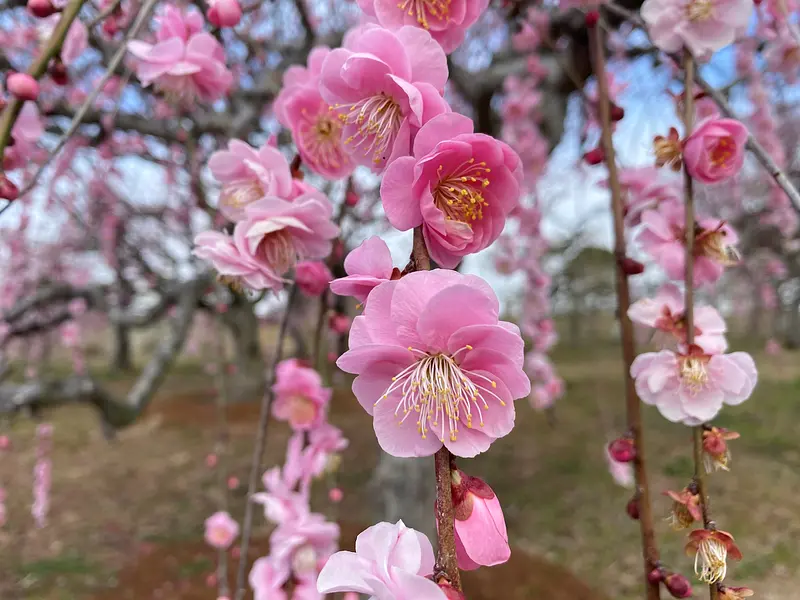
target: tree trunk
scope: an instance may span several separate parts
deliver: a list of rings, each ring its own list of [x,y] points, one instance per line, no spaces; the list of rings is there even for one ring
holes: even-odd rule
[[[791,305],[787,321],[787,326],[785,332],[785,344],[787,348],[792,349],[800,348],[800,294],[797,296]]]
[[[434,505],[435,501],[435,482],[433,457],[412,459],[395,457],[382,453],[371,483],[377,500],[376,511],[376,519],[394,523],[401,519],[406,525],[424,533],[432,539],[435,534]]]
[[[111,368],[113,371],[128,372],[133,369],[130,336],[130,328],[114,324],[113,329],[113,342],[114,346],[113,351]]]
[[[253,401],[258,399],[263,395],[265,387],[265,363],[261,348],[259,335],[260,331],[259,322],[250,303],[244,298],[237,296],[236,300],[230,305],[229,310],[223,315],[223,322],[227,327],[230,333],[233,346],[233,363],[236,369],[236,376],[232,379],[231,401]]]

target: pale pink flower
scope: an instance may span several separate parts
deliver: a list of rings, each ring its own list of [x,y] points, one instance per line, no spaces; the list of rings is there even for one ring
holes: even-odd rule
[[[712,118],[701,122],[697,127],[683,142],[683,160],[688,173],[695,179],[704,183],[717,183],[731,178],[740,171],[744,163],[744,148],[748,138],[747,128],[737,120]]]
[[[775,356],[779,355],[782,351],[782,347],[780,343],[775,338],[770,338],[766,343],[765,348],[765,352],[771,356]]]
[[[406,527],[402,521],[394,525],[383,522],[369,528],[360,534],[356,541],[356,552],[341,551],[333,555],[324,566],[318,577],[317,588],[321,593],[354,592],[365,594],[378,600],[446,600],[446,596],[436,584],[426,577],[434,573],[434,554],[429,540],[422,533]]]
[[[257,150],[241,140],[229,140],[227,149],[214,152],[209,159],[208,165],[213,175],[222,185],[219,203],[219,208],[223,215],[232,221],[238,221],[244,218],[244,209],[250,204],[267,196],[273,196],[288,200],[292,194],[293,181],[288,162],[278,150],[267,144]]]
[[[381,185],[381,196],[386,217],[394,227],[403,231],[422,225],[426,244],[432,258],[442,267],[454,268],[462,257],[483,250],[498,238],[511,211],[518,206],[521,191],[522,171],[520,158],[508,145],[487,135],[473,133],[473,121],[455,112],[433,118],[420,129],[413,146],[413,155],[397,159],[387,170]]]
[[[302,431],[309,430],[320,422],[324,414],[324,410],[331,398],[331,390],[322,386],[321,376],[313,369],[300,365],[297,359],[285,359],[276,366],[276,382],[272,388],[275,396],[272,406],[272,412],[276,419],[288,422],[294,431]]]
[[[271,553],[279,560],[286,561],[291,565],[293,576],[302,581],[313,580],[325,563],[337,550],[340,531],[338,525],[327,521],[322,514],[306,512],[299,514],[297,518],[285,521],[274,530],[270,538]]]
[[[529,395],[531,383],[523,371],[523,341],[516,325],[499,320],[499,303],[490,286],[478,277],[447,270],[411,272],[400,280],[383,283],[373,290],[363,314],[354,319],[349,338],[349,349],[336,363],[343,371],[359,375],[352,384],[354,393],[364,409],[371,415],[378,441],[385,452],[399,457],[430,456],[444,445],[457,456],[471,457],[488,449],[493,441],[508,434],[514,426],[514,400]]]
[[[425,30],[414,27],[403,27],[393,32],[374,25],[364,25],[346,35],[344,47],[333,50],[323,62],[320,89],[323,99],[333,106],[343,124],[344,147],[355,163],[369,166],[375,173],[381,173],[394,159],[410,155],[413,140],[419,128],[434,116],[450,110],[442,95],[448,75],[445,53],[439,45]]]
[[[26,102],[23,106],[17,119],[12,129],[12,136],[15,142],[14,146],[5,148],[2,167],[7,171],[27,166],[37,151],[37,146],[44,133],[44,125],[37,105],[32,102]]]
[[[267,491],[253,494],[251,500],[264,506],[265,517],[270,521],[278,525],[293,520],[299,519],[302,514],[308,511],[308,498],[306,486],[301,484],[301,478],[305,475],[302,457],[303,435],[297,434],[290,439],[288,446],[286,461],[283,468],[275,467],[266,471],[262,477],[262,481]]]
[[[470,476],[459,470],[451,471],[452,483],[453,506],[455,521],[455,544],[459,568],[465,570],[474,570],[482,566],[493,566],[507,562],[511,554],[507,530],[501,505],[493,490],[481,479]]]
[[[379,24],[389,29],[395,29],[405,26],[416,26],[428,31],[447,53],[454,51],[464,40],[466,32],[487,8],[489,0],[358,0],[366,14],[376,17]]]
[[[783,27],[778,30],[778,36],[768,43],[763,54],[767,64],[767,70],[772,73],[782,73],[788,83],[796,83],[800,70],[800,47],[795,37],[788,28]],[[741,52],[751,59],[755,53],[752,50],[746,51]]]
[[[226,95],[233,82],[233,74],[226,68],[224,47],[210,34],[202,31],[203,22],[202,16],[194,10],[184,14],[175,6],[168,6],[158,19],[160,27],[156,34],[157,44],[152,44],[137,40],[128,42],[128,50],[137,60],[135,67],[137,75],[144,87],[154,84],[170,96],[183,102],[190,103],[197,98],[204,101],[214,101]]]
[[[202,232],[195,237],[193,254],[210,263],[219,274],[221,280],[228,282],[236,286],[244,286],[252,290],[281,289],[284,283],[282,277],[274,272],[268,265],[257,259],[248,252],[244,229],[234,230],[233,236],[214,231],[208,231]]]
[[[656,406],[664,417],[671,421],[693,426],[701,424],[714,418],[725,404],[738,405],[750,397],[757,380],[757,373],[754,361],[749,354],[742,352],[706,355],[698,346],[692,346],[688,351],[680,353],[666,350],[638,355],[631,367],[631,374],[635,379],[637,393],[644,403]]]
[[[220,511],[207,518],[205,522],[205,529],[204,538],[207,544],[218,549],[228,549],[239,533],[239,524],[226,512]]]
[[[637,238],[642,247],[664,270],[671,280],[682,280],[684,276],[685,252],[684,246],[685,226],[685,214],[682,206],[671,203],[660,204],[658,209],[644,211],[641,218],[643,227]],[[721,276],[726,266],[737,265],[740,259],[735,243],[739,240],[734,230],[723,221],[715,219],[702,218],[697,221],[694,250],[695,258],[693,284],[697,286],[716,282]]]
[[[351,322],[350,318],[344,314],[339,313],[331,315],[329,319],[329,327],[334,333],[341,334],[347,333],[350,328]]]
[[[304,261],[297,264],[295,268],[295,281],[301,291],[310,296],[320,296],[327,288],[333,277],[332,273],[325,263],[318,261]]]
[[[609,450],[609,444],[604,445],[604,453],[608,467],[609,472],[616,483],[625,488],[632,488],[635,483],[632,462],[621,462],[614,459]]]
[[[675,284],[668,283],[662,286],[654,299],[644,298],[631,305],[628,311],[628,316],[633,322],[660,330],[674,336],[682,343],[686,342],[686,329],[684,309],[684,296]],[[727,348],[727,343],[725,338],[726,324],[715,308],[708,306],[694,306],[694,343],[708,353],[723,353]]]
[[[361,303],[365,303],[370,293],[375,287],[392,278],[394,270],[392,258],[389,248],[383,240],[377,236],[372,236],[348,254],[344,261],[344,268],[348,276],[334,280],[330,285],[332,292],[338,295],[353,297]]]
[[[254,600],[288,600],[288,596],[283,589],[290,576],[289,565],[283,561],[270,556],[259,558],[254,562],[249,575],[249,583],[254,592]]]
[[[700,61],[708,60],[712,54],[734,42],[737,36],[742,34],[748,25],[753,11],[753,0],[646,0],[641,8],[641,15],[647,26],[651,38],[655,46],[667,53],[676,53],[686,46]]]

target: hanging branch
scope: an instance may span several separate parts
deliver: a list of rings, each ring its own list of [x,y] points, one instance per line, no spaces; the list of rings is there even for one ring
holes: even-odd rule
[[[266,445],[268,427],[271,415],[271,407],[273,396],[272,388],[275,369],[283,358],[284,343],[288,329],[289,318],[298,292],[297,285],[292,285],[287,303],[281,320],[273,358],[267,372],[266,388],[261,403],[257,437],[254,447],[248,484],[247,501],[243,522],[239,563],[237,574],[235,600],[242,600],[246,593],[246,576],[248,563],[247,559],[250,539],[252,535],[254,504],[250,499],[256,491],[262,469],[263,457]]]
[[[631,366],[635,358],[635,346],[632,322],[628,316],[628,310],[631,304],[628,277],[623,268],[622,262],[626,256],[626,248],[624,224],[624,207],[617,169],[613,140],[605,61],[605,46],[601,29],[596,26],[590,28],[594,58],[594,69],[598,85],[599,105],[599,118],[602,128],[602,141],[609,178],[615,241],[617,300],[621,334],[624,374],[626,389],[626,404],[627,424],[635,444],[634,472],[637,490],[647,600],[657,600],[660,596],[660,584],[649,580],[647,576],[658,564],[659,556],[655,538],[647,477],[640,403],[630,372]]]
[[[218,436],[215,444],[214,453],[216,457],[217,483],[220,494],[220,510],[226,512],[229,508],[227,479],[228,475],[227,465],[229,437],[227,417],[228,395],[227,369],[228,365],[226,350],[224,329],[220,320],[217,324],[216,345],[217,367],[214,379],[216,390],[216,400],[218,431]],[[228,565],[228,553],[226,548],[218,548],[217,572],[218,596],[224,598],[229,596]]]

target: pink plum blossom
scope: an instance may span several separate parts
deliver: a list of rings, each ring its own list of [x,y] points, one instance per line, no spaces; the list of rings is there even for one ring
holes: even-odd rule
[[[610,474],[617,484],[625,488],[632,488],[635,482],[634,479],[633,467],[631,462],[621,462],[614,459],[609,450],[608,444],[605,444],[604,453]]]
[[[303,458],[304,468],[314,476],[320,476],[336,462],[331,460],[348,446],[349,442],[343,435],[341,430],[327,422],[324,422],[310,431],[308,444],[303,452]]]
[[[272,412],[276,419],[289,422],[294,431],[309,430],[320,422],[324,414],[324,410],[331,398],[331,390],[322,386],[321,376],[313,369],[300,365],[297,359],[286,359],[276,366],[276,381],[272,389],[275,395],[274,401],[272,405]]]
[[[676,285],[670,283],[662,286],[654,299],[644,298],[631,305],[628,311],[628,316],[633,322],[660,330],[676,337],[682,343],[686,343],[686,331],[684,309],[684,296]],[[725,338],[726,324],[715,308],[709,306],[694,306],[694,343],[709,353],[722,353],[728,348]]]
[[[167,6],[164,12],[158,19],[160,26],[156,34],[156,43],[152,44],[137,40],[128,42],[128,50],[137,60],[135,67],[137,75],[144,87],[154,84],[170,96],[183,102],[190,103],[196,98],[205,101],[214,101],[226,95],[233,83],[233,74],[226,68],[224,47],[210,34],[202,31],[203,17],[196,11],[182,12],[174,6]]]
[[[207,15],[210,23],[216,27],[233,27],[238,24],[242,16],[242,8],[237,0],[210,0]]]
[[[489,0],[359,0],[359,4],[367,15],[374,16],[380,25],[389,29],[395,29],[405,26],[416,26],[428,31],[447,53],[454,51],[464,41],[466,30],[473,25],[488,6]]]
[[[660,205],[658,209],[643,211],[641,219],[643,227],[637,238],[643,250],[651,256],[665,271],[668,277],[673,280],[682,280],[684,276],[685,252],[684,246],[685,226],[685,215],[682,207],[678,204],[666,203]],[[726,267],[739,263],[739,255],[735,245],[739,239],[734,230],[723,221],[709,218],[700,218],[697,223],[694,249],[695,261],[693,282],[695,286],[717,282]]]
[[[775,338],[771,338],[766,342],[765,349],[766,353],[771,356],[775,356],[779,355],[782,351],[782,347],[780,343]]]
[[[445,52],[426,30],[413,27],[403,27],[393,32],[374,25],[364,25],[346,35],[344,47],[332,50],[323,62],[320,89],[323,99],[334,108],[343,125],[344,147],[355,163],[368,166],[376,173],[382,172],[393,160],[410,154],[414,137],[421,127],[434,116],[450,110],[442,95],[448,74]]]
[[[230,282],[235,285],[241,285],[253,290],[280,289],[284,282],[271,268],[248,253],[244,230],[240,229],[231,236],[217,231],[208,231],[202,232],[195,237],[193,254],[210,263],[219,274],[221,280]]]
[[[693,132],[683,141],[683,160],[688,173],[695,179],[704,183],[717,183],[731,178],[741,170],[744,162],[744,147],[748,137],[747,128],[737,120],[712,118],[701,122]]]
[[[320,296],[327,288],[333,277],[332,273],[325,263],[318,261],[304,261],[298,263],[295,268],[295,281],[301,291],[310,296]]]
[[[493,441],[508,434],[514,426],[514,400],[530,394],[530,381],[523,371],[523,341],[516,325],[499,320],[499,303],[490,286],[481,278],[452,271],[438,269],[411,273],[396,281],[385,282],[372,291],[363,314],[354,319],[349,338],[349,349],[336,363],[343,371],[359,375],[352,384],[354,393],[364,409],[371,415],[378,442],[385,452],[400,457],[429,456],[444,446],[458,456],[472,457],[488,449]]]
[[[273,196],[288,200],[292,194],[293,181],[289,165],[284,156],[275,148],[267,144],[256,150],[248,144],[239,140],[230,140],[227,149],[214,152],[209,159],[208,165],[213,175],[222,185],[219,204],[219,208],[223,215],[232,221],[238,221],[244,218],[244,209],[250,204],[267,196]]]
[[[205,532],[204,536],[206,543],[215,548],[220,549],[227,549],[233,542],[239,532],[239,524],[226,512],[220,511],[207,518],[205,522]]]
[[[289,565],[271,556],[259,558],[254,562],[249,575],[249,583],[254,592],[254,600],[288,600],[288,597],[283,588],[289,577]]]
[[[348,276],[331,281],[331,291],[338,295],[353,297],[361,303],[365,303],[371,291],[380,284],[391,279],[395,270],[389,248],[383,240],[377,236],[372,236],[348,254],[344,261],[344,268]]]
[[[262,477],[262,481],[267,491],[254,494],[251,500],[263,505],[265,516],[269,521],[279,525],[283,523],[298,519],[303,513],[308,511],[308,486],[301,482],[302,478],[306,477],[310,480],[309,474],[304,469],[302,452],[303,438],[302,434],[296,434],[290,439],[287,449],[286,461],[283,467],[275,467],[266,471]]]
[[[60,52],[60,57],[64,65],[71,66],[88,48],[88,31],[86,27],[80,19],[76,19],[72,24],[68,31]],[[60,19],[59,15],[52,15],[52,16],[39,22],[37,28],[40,39],[44,42],[51,38],[54,30]]]
[[[306,511],[299,514],[297,518],[285,521],[274,530],[270,538],[271,553],[279,560],[286,560],[291,566],[293,576],[302,581],[308,581],[314,578],[325,563],[337,550],[340,531],[338,525],[327,521],[323,515]]]
[[[413,155],[399,158],[387,169],[381,185],[381,196],[385,213],[393,226],[402,231],[422,225],[426,244],[432,258],[442,267],[454,268],[463,257],[486,248],[499,237],[509,213],[518,206],[522,180],[521,159],[508,145],[487,135],[473,133],[473,121],[456,113],[448,113],[432,119],[420,129],[413,146]]]
[[[713,53],[733,43],[738,35],[744,33],[753,11],[753,0],[646,0],[641,8],[641,15],[647,26],[651,38],[655,46],[667,53],[677,53],[684,45],[700,60],[704,61],[709,59]]]
[[[493,490],[483,480],[468,475],[459,470],[451,471],[455,522],[455,544],[459,568],[466,570],[474,570],[482,566],[493,566],[507,562],[511,554],[507,530],[501,505]]]
[[[749,354],[742,352],[727,354],[705,354],[698,346],[693,346],[685,352],[678,353],[668,350],[638,355],[631,367],[631,374],[635,379],[637,393],[644,403],[656,406],[666,419],[692,426],[698,425],[713,419],[725,404],[738,405],[750,397],[757,380],[757,373],[754,361]]]
[[[344,551],[338,552],[329,559],[319,574],[317,588],[321,593],[354,592],[365,594],[378,600],[447,600],[444,592],[426,576],[432,575],[435,561],[432,546],[426,536],[415,530],[406,527],[402,521],[394,524],[383,522],[368,528],[357,537],[355,552]]]
[[[782,27],[778,32],[777,36],[767,44],[764,55],[767,65],[767,70],[772,73],[781,73],[786,79],[788,83],[795,83],[800,73],[800,45],[795,37],[787,27]],[[753,52],[744,51],[748,57],[752,58]]]

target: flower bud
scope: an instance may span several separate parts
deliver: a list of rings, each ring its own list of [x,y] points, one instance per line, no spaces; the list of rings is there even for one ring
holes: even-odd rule
[[[583,159],[589,165],[593,166],[601,164],[604,160],[604,150],[599,146],[589,151],[584,154]]]
[[[36,17],[41,18],[45,18],[54,14],[59,11],[57,10],[50,0],[28,0],[27,7],[29,12]]]
[[[664,584],[671,595],[676,598],[687,598],[692,596],[692,587],[687,578],[680,574],[676,573],[671,573],[665,577]]]
[[[12,73],[7,78],[6,85],[9,92],[19,99],[25,101],[35,101],[39,93],[39,85],[36,79],[26,73]]]
[[[620,266],[624,273],[628,276],[632,276],[640,274],[644,272],[645,268],[644,264],[628,257],[623,257],[619,262]]]
[[[587,28],[592,28],[596,26],[599,20],[600,16],[598,10],[591,10],[586,13],[585,17],[586,23]]]
[[[11,181],[4,175],[0,173],[0,198],[8,200],[13,201],[17,199],[19,194],[19,190],[15,184]]]
[[[352,207],[356,206],[359,201],[359,196],[353,190],[348,190],[345,199],[345,203],[348,207]]]
[[[660,568],[656,568],[648,573],[647,578],[649,582],[653,584],[662,582],[664,578],[664,571]]]
[[[625,115],[625,109],[615,104],[611,104],[610,117],[613,122],[617,122],[623,119]]]
[[[640,515],[639,510],[639,500],[638,495],[634,495],[629,501],[626,506],[626,511],[629,517],[634,520],[639,520]]]
[[[222,28],[225,27],[234,27],[240,22],[242,15],[242,9],[237,0],[214,0],[211,4],[207,14],[209,22],[216,27]]]
[[[48,72],[52,80],[56,85],[63,86],[67,85],[69,82],[68,72],[66,67],[60,58],[56,57],[49,66]]]
[[[615,461],[624,463],[633,461],[636,457],[636,448],[634,440],[631,437],[625,436],[616,439],[611,442],[608,447],[609,453]]]

